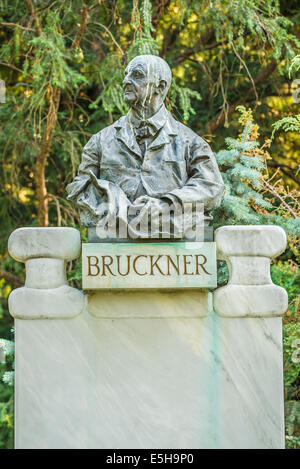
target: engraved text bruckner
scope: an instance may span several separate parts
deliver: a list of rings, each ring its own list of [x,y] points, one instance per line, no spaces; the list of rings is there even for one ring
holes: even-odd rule
[[[157,289],[206,288],[213,288],[217,287],[216,262],[216,246],[214,242],[174,242],[164,243],[83,243],[82,248],[82,273],[83,289],[149,289],[153,288]]]
[[[137,255],[115,255],[87,256],[88,264],[88,276],[104,276],[108,275],[117,276],[115,275],[125,276],[129,275],[132,271],[139,276],[152,275],[161,275],[165,276],[176,275],[198,275],[202,274],[211,275],[205,267],[208,258],[203,254],[178,254],[173,256],[164,254],[154,255],[146,255],[141,254]]]

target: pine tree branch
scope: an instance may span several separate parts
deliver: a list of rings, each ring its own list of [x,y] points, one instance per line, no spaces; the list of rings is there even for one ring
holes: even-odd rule
[[[171,28],[165,31],[164,32],[164,37],[165,37],[160,53],[163,57],[165,57],[169,50],[172,44],[174,44],[181,30],[180,25],[177,25],[177,27],[173,29],[171,29]]]
[[[24,71],[17,67],[11,64],[4,62],[0,62],[0,66],[1,65],[11,68],[13,70],[20,72],[22,74],[24,74]],[[30,76],[29,74],[28,76]]]
[[[57,120],[57,115],[60,102],[61,91],[58,86],[53,88],[50,84],[49,89],[49,105],[45,128],[41,143],[40,150],[37,155],[34,178],[35,177],[36,193],[38,204],[38,226],[48,226],[49,222],[47,186],[46,187],[45,171],[47,160],[50,154],[53,133]],[[41,37],[42,30],[38,16],[33,4],[32,0],[26,0],[27,5],[32,17],[33,17],[36,27],[36,34]]]
[[[294,169],[287,165],[279,163],[273,160],[268,162],[268,166],[274,168],[279,168],[281,171],[283,173],[295,182],[300,186],[300,179],[298,179],[295,175],[295,169]]]
[[[81,15],[82,15],[80,24],[76,35],[72,43],[71,48],[75,49],[75,50],[79,47],[81,39],[83,38],[87,25],[90,14],[91,11],[101,4],[102,0],[98,0],[98,3],[94,4],[89,7],[85,5],[82,9],[81,11]],[[102,24],[101,26],[105,28]]]
[[[102,4],[102,0],[98,0],[98,2],[88,7],[88,11],[90,12],[98,6],[100,6]]]
[[[154,3],[153,7],[152,23],[155,29],[157,29],[158,25],[159,25],[160,21],[170,4],[170,0],[156,0]]]
[[[284,206],[295,219],[299,218],[298,217],[297,215],[289,205],[287,204],[282,196],[280,196],[273,186],[263,179],[262,178],[262,182],[269,191],[277,198],[281,201]]]
[[[174,23],[172,23],[170,28],[164,31],[164,40],[160,53],[164,58],[177,39],[181,31],[186,27],[188,19],[188,17],[186,17],[174,28],[172,28],[173,24]],[[192,4],[192,0],[190,0],[187,9],[188,11],[188,7]]]
[[[121,47],[116,40],[111,32],[106,26],[101,23],[97,22],[90,22],[89,24],[95,25],[100,27],[104,29],[111,38],[113,42],[119,50],[120,51],[123,56],[124,54],[124,52]]]
[[[18,277],[8,272],[1,270],[0,271],[0,278],[4,278],[7,282],[17,286],[22,286],[24,283],[25,282]]]
[[[16,23],[12,23],[0,22],[0,26],[9,27],[17,27],[25,31],[35,32],[35,29],[29,27],[25,27],[21,25]]]
[[[51,1],[47,4],[37,9],[36,12],[40,12],[52,7],[54,4],[58,2],[58,0],[56,0],[52,2]]]
[[[39,18],[34,7],[32,0],[25,0],[27,4],[29,10],[34,20],[36,27],[36,32],[38,36],[41,36],[42,32],[42,29],[40,23]]]
[[[45,175],[45,171],[46,163],[50,153],[53,133],[57,120],[58,107],[59,107],[61,92],[60,88],[56,87],[54,88],[50,87],[49,106],[44,133],[39,154],[38,153],[35,170],[35,176],[36,192],[38,203],[38,226],[48,226],[49,221],[48,214],[48,199]]]
[[[213,28],[209,28],[198,40],[193,47],[188,47],[174,60],[177,65],[188,59],[190,57],[201,50],[207,50],[218,46],[220,43],[215,42],[211,44],[207,45],[215,37],[215,33]]]
[[[87,26],[87,22],[89,17],[89,9],[86,5],[82,8],[81,12],[81,16],[82,14],[80,25],[76,35],[71,46],[71,48],[75,49],[76,50],[79,46],[81,40],[85,32]]]
[[[256,88],[265,82],[265,81],[275,70],[277,68],[278,62],[273,58],[270,63],[261,69],[253,83],[251,87],[244,93],[243,97],[234,103],[229,105],[226,111],[222,110],[206,124],[206,129],[209,134],[211,134],[221,125],[225,122],[226,117],[230,116],[235,110],[237,106],[245,103],[251,96],[255,91]]]

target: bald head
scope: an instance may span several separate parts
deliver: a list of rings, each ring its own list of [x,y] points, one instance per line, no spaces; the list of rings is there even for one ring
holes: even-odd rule
[[[170,68],[166,61],[161,58],[162,57],[152,55],[141,55],[136,57],[130,61],[126,69],[128,71],[140,65],[147,72],[148,76],[155,80],[156,84],[158,85],[160,81],[164,81],[166,83],[165,94],[166,95],[169,89],[171,83],[172,77],[172,73]]]
[[[148,106],[156,108],[161,106],[166,96],[170,86],[172,78],[172,74],[169,65],[160,57],[152,55],[140,55],[131,60],[125,71],[125,77],[123,82],[124,92],[124,99],[130,106],[134,108],[139,106],[144,108]]]

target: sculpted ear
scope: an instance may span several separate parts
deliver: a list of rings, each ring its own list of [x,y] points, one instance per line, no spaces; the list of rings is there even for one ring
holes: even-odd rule
[[[163,95],[165,91],[167,86],[167,82],[164,80],[160,80],[157,88],[159,92],[159,93]]]

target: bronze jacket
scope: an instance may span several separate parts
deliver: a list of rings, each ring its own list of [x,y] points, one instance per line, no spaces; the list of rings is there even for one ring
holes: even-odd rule
[[[69,194],[68,198],[74,200],[81,209],[87,209],[97,218],[96,212],[97,204],[105,200],[100,185],[95,184],[95,180],[105,180],[111,183],[110,187],[117,186],[130,202],[134,202],[138,196],[145,195],[170,201],[189,202],[200,202],[204,204],[206,213],[219,206],[224,189],[224,185],[214,156],[208,144],[189,128],[175,120],[163,105],[157,114],[148,120],[158,131],[155,137],[147,147],[143,158],[139,145],[136,141],[130,119],[130,113],[122,117],[112,125],[105,128],[93,136],[84,147],[77,177],[67,188]],[[87,221],[83,224],[91,225],[97,221]]]

